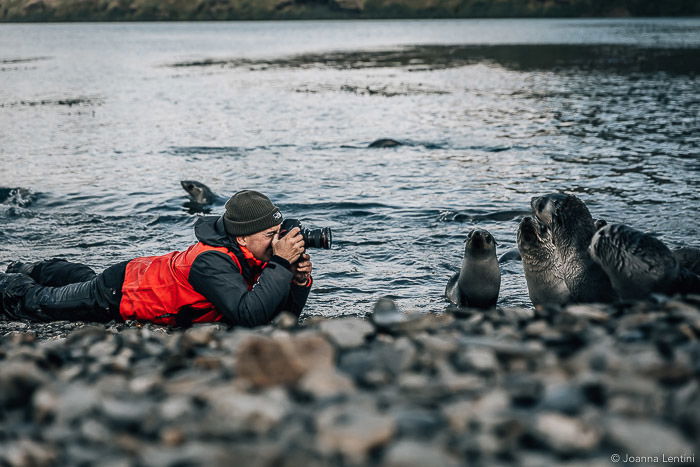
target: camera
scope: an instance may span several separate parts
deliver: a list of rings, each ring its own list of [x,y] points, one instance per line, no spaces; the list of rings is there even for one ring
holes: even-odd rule
[[[281,225],[280,230],[280,237],[284,236],[284,235],[295,227],[299,228],[305,244],[305,248],[317,248],[330,249],[332,244],[332,233],[330,228],[328,227],[316,229],[307,229],[303,228],[301,222],[297,219],[285,219]]]

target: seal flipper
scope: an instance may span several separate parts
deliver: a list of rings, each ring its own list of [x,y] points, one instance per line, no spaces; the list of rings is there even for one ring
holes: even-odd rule
[[[445,291],[445,298],[453,304],[460,306],[465,306],[461,299],[461,295],[459,291],[458,282],[460,273],[457,272],[449,279]]]

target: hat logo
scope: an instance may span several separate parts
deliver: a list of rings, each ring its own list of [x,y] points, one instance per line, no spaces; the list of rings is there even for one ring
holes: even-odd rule
[[[273,215],[273,219],[276,220],[280,219],[282,216],[280,212],[278,211],[276,211]]]

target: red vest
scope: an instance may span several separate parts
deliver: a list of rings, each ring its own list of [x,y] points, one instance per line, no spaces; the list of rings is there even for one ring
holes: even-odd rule
[[[191,246],[185,251],[176,251],[162,256],[142,257],[133,259],[127,264],[119,309],[121,317],[125,320],[144,320],[159,324],[172,325],[178,324],[178,314],[185,308],[194,313],[191,322],[204,322],[221,321],[223,317],[205,297],[194,290],[188,279],[191,267],[198,255],[208,251],[218,251],[230,257],[241,273],[242,268],[239,260],[234,253],[225,247],[215,247],[200,242]],[[257,260],[246,248],[240,247],[246,260],[257,272],[247,281],[250,291],[266,264]]]

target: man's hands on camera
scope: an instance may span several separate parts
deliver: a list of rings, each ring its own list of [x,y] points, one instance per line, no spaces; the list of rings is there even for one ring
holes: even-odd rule
[[[292,271],[294,274],[293,279],[293,283],[300,286],[304,286],[308,285],[311,275],[312,267],[312,263],[308,254],[302,254],[297,262],[292,264]]]
[[[273,254],[287,260],[290,264],[294,264],[300,257],[304,253],[305,245],[303,237],[300,233],[300,229],[295,227],[280,239],[278,232],[273,238],[271,244]]]

